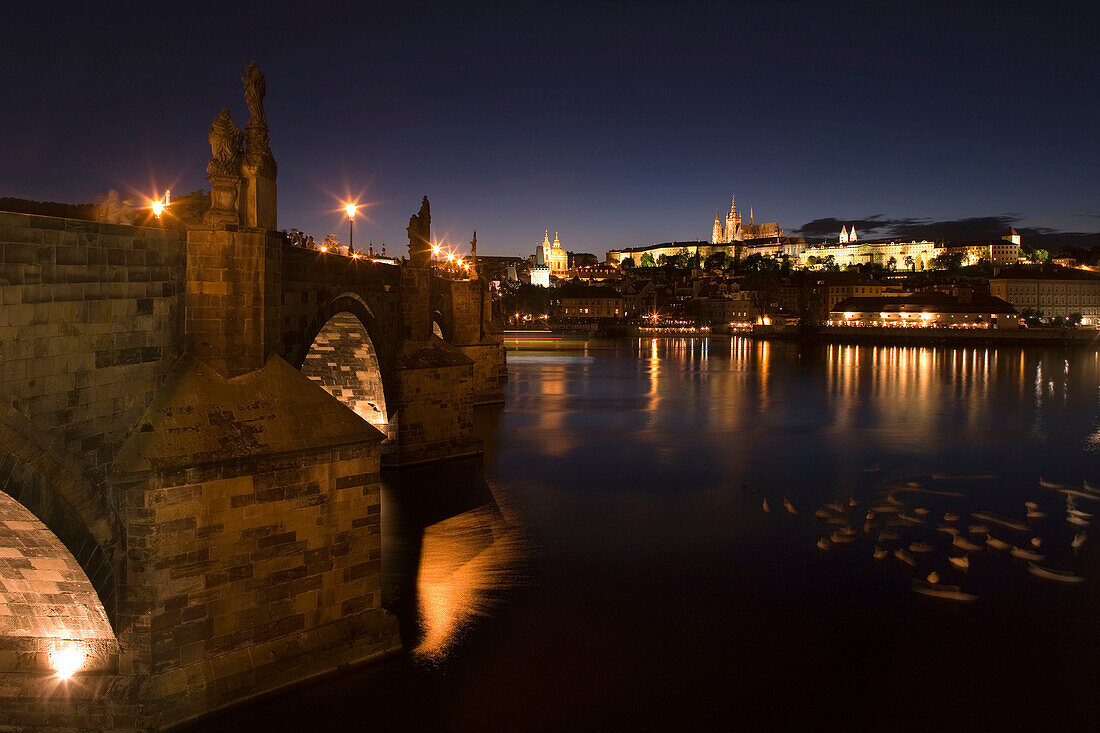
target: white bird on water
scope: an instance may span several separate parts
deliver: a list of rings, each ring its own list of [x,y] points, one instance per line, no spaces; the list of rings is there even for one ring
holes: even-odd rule
[[[789,514],[797,514],[797,512],[790,501],[784,496],[783,504]]]
[[[765,513],[770,513],[770,508],[767,501],[766,497],[763,501],[762,508]]]
[[[1074,536],[1071,542],[1071,546],[1075,549],[1080,548],[1085,542],[1087,537],[1085,532],[1083,531]]]

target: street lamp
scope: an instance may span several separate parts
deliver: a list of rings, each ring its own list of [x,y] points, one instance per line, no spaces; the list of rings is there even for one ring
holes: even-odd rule
[[[353,251],[353,223],[354,217],[357,211],[357,204],[350,202],[345,205],[345,211],[349,220],[349,251]]]
[[[163,211],[164,205],[162,201],[158,199],[151,202],[151,208],[154,214],[155,218],[159,221],[161,215]]]

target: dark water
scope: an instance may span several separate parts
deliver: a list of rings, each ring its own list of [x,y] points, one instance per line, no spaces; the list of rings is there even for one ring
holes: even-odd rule
[[[385,603],[400,617],[407,655],[240,709],[205,724],[206,729],[691,730],[1100,730],[1100,530],[1067,523],[1067,495],[1038,485],[1040,477],[1081,490],[1084,480],[1100,487],[1100,356],[1094,351],[813,346],[711,338],[588,342],[574,350],[510,352],[506,407],[478,414],[487,449],[483,470],[456,463],[387,476],[383,494]],[[1045,555],[1042,565],[1083,575],[1081,584],[1056,583],[1028,573],[1028,562],[984,545],[986,533],[967,531],[980,522],[994,538]],[[938,527],[948,511],[961,516],[949,525],[981,547],[964,573],[946,560],[963,554]],[[970,603],[917,595],[910,586],[930,573],[978,599]],[[915,541],[932,545],[911,568],[893,557],[873,560],[872,549],[906,547]],[[855,542],[814,544],[840,529],[849,522]],[[1026,526],[1020,530],[969,516],[985,511]],[[1077,509],[1100,515],[1100,501],[1076,498]],[[1034,501],[1047,517],[1026,519],[1024,501]],[[1076,551],[1069,542],[1083,530],[1087,539]],[[870,507],[884,508],[864,527]]]

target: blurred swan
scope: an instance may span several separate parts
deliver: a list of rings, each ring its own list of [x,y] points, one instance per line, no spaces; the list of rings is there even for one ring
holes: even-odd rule
[[[951,512],[946,512],[944,515],[944,521],[949,522],[956,522],[959,518],[959,514]]]
[[[939,583],[940,577],[936,571],[931,571],[926,577],[927,582],[931,584],[935,584]]]
[[[887,554],[887,550],[883,548],[877,546],[874,548],[873,555],[874,559],[881,560],[885,558]]]
[[[1033,537],[1030,541],[1031,545],[1036,548],[1040,547],[1042,543],[1042,539],[1039,537]]]
[[[763,501],[762,507],[764,512],[766,513],[770,513],[770,508],[769,506],[766,497]]]
[[[785,496],[782,502],[788,513],[793,514],[797,514],[797,512],[789,500]]]
[[[903,549],[900,548],[894,551],[894,555],[898,560],[910,566],[914,567],[917,565],[915,558]]]
[[[986,544],[994,549],[1001,550],[1009,549],[1011,546],[1007,543],[987,534],[986,539]]]
[[[925,553],[933,551],[935,547],[929,544],[921,542],[914,542],[909,545],[909,550],[916,553]]]
[[[1085,578],[1070,571],[1064,571],[1043,567],[1031,562],[1029,566],[1030,573],[1039,577],[1066,583],[1078,583],[1083,582]]]
[[[981,546],[971,542],[962,536],[956,536],[953,541],[954,546],[968,552],[978,552],[982,550]]]
[[[977,600],[978,596],[973,594],[963,592],[956,586],[944,586],[913,580],[912,591],[928,596],[950,600],[954,600],[962,602],[972,602]]]
[[[1043,555],[1024,548],[1012,547],[1010,552],[1013,556],[1035,562],[1041,561],[1046,557]]]
[[[1085,543],[1086,539],[1086,533],[1083,531],[1074,536],[1071,542],[1071,546],[1075,549],[1079,548]]]
[[[969,558],[966,554],[962,556],[948,558],[949,562],[956,567],[964,570],[969,568]]]
[[[823,537],[817,541],[816,546],[823,550],[828,550],[830,547],[829,541]]]

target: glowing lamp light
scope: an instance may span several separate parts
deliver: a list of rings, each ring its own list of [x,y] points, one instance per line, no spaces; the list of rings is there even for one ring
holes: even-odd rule
[[[438,245],[433,245],[431,249],[432,249],[432,253],[434,256],[438,256],[440,252],[440,246]]]
[[[453,262],[454,260],[454,254],[449,252],[448,254],[447,252],[447,258],[446,258],[448,262]]]
[[[155,217],[159,219],[162,213],[164,206],[163,201],[159,200],[154,200],[151,204],[151,208],[153,212]]]
[[[354,203],[348,202],[345,207],[345,211],[349,219],[352,220],[356,214],[357,210],[357,205]]]
[[[320,250],[322,253],[326,253],[328,250],[327,246],[322,246],[321,245]]]
[[[55,676],[60,679],[65,680],[70,678],[78,671],[82,668],[85,662],[85,654],[80,648],[74,645],[71,645],[56,651],[50,655],[50,662],[55,671]]]

